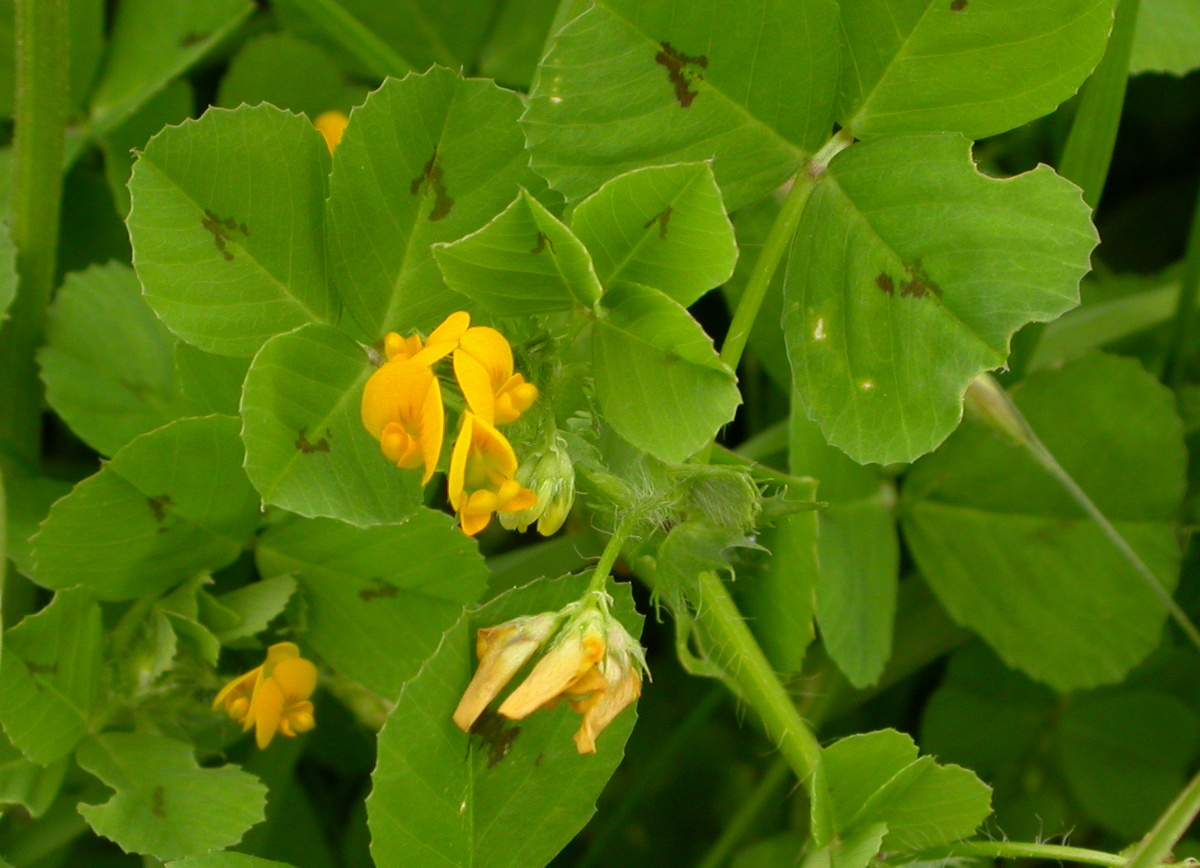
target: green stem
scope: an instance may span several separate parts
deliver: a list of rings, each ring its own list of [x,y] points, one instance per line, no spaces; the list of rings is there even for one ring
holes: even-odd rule
[[[18,294],[12,306],[10,319],[0,330],[0,438],[0,452],[6,448],[14,456],[35,466],[39,462],[42,396],[34,355],[42,340],[46,308],[50,300],[55,275],[61,201],[64,140],[69,98],[67,0],[17,0],[15,8],[16,52],[16,93],[11,233],[17,253]]]
[[[853,138],[843,130],[834,135],[807,163],[794,179],[793,185],[763,245],[738,304],[720,353],[720,359],[732,370],[736,370],[764,298],[784,253],[790,244],[810,195],[834,156],[852,143]]]
[[[1186,833],[1200,811],[1200,772],[1187,785],[1129,856],[1126,868],[1154,868],[1167,860],[1176,843]]]
[[[1035,843],[996,841],[964,841],[925,851],[916,856],[916,861],[938,861],[957,858],[996,858],[1014,859],[1027,858],[1084,863],[1112,868],[1126,868],[1126,859],[1122,856],[1083,848]]]
[[[1122,111],[1128,77],[1128,72],[1139,10],[1140,0],[1119,0],[1113,29],[1105,55],[1083,88],[1083,93],[1069,136],[1059,163],[1059,173],[1081,187],[1087,204],[1095,209],[1100,201],[1110,166]]]
[[[834,834],[828,792],[819,743],[778,678],[742,616],[722,580],[712,572],[700,575],[700,604],[697,615],[710,655],[736,684],[745,700],[761,718],[764,728],[808,793],[811,807],[811,836],[818,847],[826,846]]]
[[[771,765],[758,783],[748,799],[744,801],[729,823],[722,831],[718,839],[709,849],[697,868],[721,868],[729,859],[753,829],[763,811],[773,803],[780,789],[791,776],[791,768],[785,760],[777,759]]]
[[[612,569],[637,520],[637,516],[632,513],[626,515],[618,521],[611,536],[607,542],[594,571],[588,589],[587,593],[596,593],[603,592]]]
[[[1182,379],[1189,355],[1189,336],[1192,329],[1197,292],[1200,287],[1200,196],[1198,194],[1192,220],[1184,267],[1181,276],[1180,289],[1175,311],[1170,341],[1163,372],[1163,380],[1168,386],[1177,387]]]

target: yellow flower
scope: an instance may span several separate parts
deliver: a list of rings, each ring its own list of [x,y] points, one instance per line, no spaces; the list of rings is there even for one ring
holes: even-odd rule
[[[361,404],[361,416],[364,427],[380,444],[382,453],[400,468],[412,470],[424,465],[422,484],[427,483],[436,468],[443,441],[445,420],[440,384],[428,366],[413,359],[398,356],[375,371],[365,384]]]
[[[452,352],[459,346],[459,341],[470,325],[470,314],[464,311],[458,311],[449,315],[429,336],[425,342],[416,334],[404,338],[394,332],[388,333],[385,338],[385,351],[389,362],[398,358],[407,358],[422,364],[431,365]]]
[[[490,424],[467,411],[462,414],[462,424],[453,450],[449,468],[448,491],[450,503],[459,514],[462,531],[469,536],[474,536],[487,526],[494,512],[517,512],[533,507],[537,497],[513,478],[519,466],[509,441]]]
[[[270,646],[264,664],[228,683],[218,694],[213,703],[214,710],[223,707],[228,715],[243,726],[244,732],[255,728],[257,747],[266,748],[278,731],[290,738],[315,727],[313,703],[309,700],[316,687],[317,669],[311,662],[302,658],[296,644],[285,642]]]
[[[533,616],[524,616],[493,627],[478,629],[476,647],[479,664],[474,676],[453,715],[454,722],[464,731],[469,731],[473,723],[507,683],[532,657],[558,626],[560,615],[556,611]]]
[[[340,111],[333,110],[322,113],[313,121],[313,125],[324,138],[331,155],[342,138],[345,129],[349,121],[347,116]]]
[[[490,327],[472,327],[463,332],[453,360],[455,376],[472,413],[490,425],[500,425],[514,421],[533,404],[538,395],[538,387],[525,381],[521,374],[513,372],[513,359],[511,347],[502,334]]]
[[[569,698],[580,697],[602,687],[605,683],[597,678],[596,665],[604,659],[607,645],[605,636],[603,615],[596,608],[589,608],[565,628],[550,649],[538,662],[530,674],[506,699],[499,708],[499,713],[511,719],[520,720],[541,707],[554,703],[565,696]]]

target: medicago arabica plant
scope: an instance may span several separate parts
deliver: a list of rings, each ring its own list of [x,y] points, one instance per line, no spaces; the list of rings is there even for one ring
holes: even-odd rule
[[[0,684],[0,865],[195,868],[611,865],[874,868],[1018,858],[1146,868],[1200,853],[1189,825],[1200,809],[1199,576],[1193,541],[1200,372],[1194,311],[1200,264],[1195,195],[1200,17],[1182,0],[263,0],[16,0],[1,10],[0,116],[12,120],[0,250],[0,553],[6,566]]]

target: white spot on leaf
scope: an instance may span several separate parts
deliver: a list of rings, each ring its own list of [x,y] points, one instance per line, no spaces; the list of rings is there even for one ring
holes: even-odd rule
[[[816,323],[812,338],[816,341],[821,341],[826,339],[825,324],[823,318],[819,318]]]

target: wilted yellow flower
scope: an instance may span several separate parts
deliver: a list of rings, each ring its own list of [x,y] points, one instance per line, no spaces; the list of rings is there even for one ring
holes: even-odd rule
[[[525,381],[522,375],[513,371],[514,364],[511,347],[502,334],[494,329],[480,326],[467,329],[461,336],[453,361],[455,376],[472,413],[490,425],[501,425],[514,421],[535,402],[538,395],[538,387]]]
[[[422,484],[427,483],[435,471],[442,447],[445,420],[440,383],[428,366],[412,359],[398,355],[374,372],[365,384],[361,404],[361,416],[364,427],[379,442],[384,455],[402,469],[413,469],[424,466]]]
[[[546,613],[479,630],[477,644],[479,667],[454,714],[454,722],[465,732],[508,682],[557,631],[549,648],[524,681],[501,703],[498,712],[512,720],[522,719],[540,708],[553,708],[564,698],[583,719],[574,739],[578,753],[595,753],[595,738],[627,707],[641,695],[641,672],[646,668],[641,647],[609,612],[607,595],[591,594],[558,612]]]
[[[341,140],[349,120],[345,114],[336,110],[332,110],[320,114],[313,122],[314,127],[319,131],[324,138],[331,155]]]
[[[477,632],[476,650],[479,664],[472,680],[453,715],[454,722],[464,731],[468,731],[477,718],[508,682],[533,656],[559,625],[560,615],[556,611],[532,616],[524,616]]]
[[[278,731],[290,738],[315,727],[313,703],[309,700],[315,689],[317,681],[317,669],[311,662],[302,658],[296,644],[285,642],[270,646],[264,664],[230,682],[218,693],[213,704],[214,709],[223,707],[228,715],[243,726],[244,732],[255,728],[257,747],[266,748]]]
[[[514,479],[519,464],[511,445],[506,438],[490,424],[466,410],[462,417],[462,425],[452,453],[449,470],[448,489],[450,504],[458,512],[463,533],[473,537],[487,526],[494,512],[515,512],[527,509],[536,503],[536,496]]]
[[[394,332],[388,333],[385,338],[385,351],[389,361],[399,358],[407,358],[422,364],[431,365],[456,349],[463,334],[467,331],[470,324],[470,314],[465,311],[458,311],[449,315],[423,342],[420,336],[415,334],[405,338]]]

